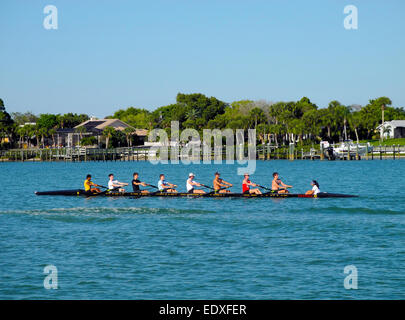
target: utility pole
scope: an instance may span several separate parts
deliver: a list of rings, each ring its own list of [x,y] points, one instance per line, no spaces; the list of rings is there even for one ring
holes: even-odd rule
[[[384,116],[385,104],[382,104],[381,108],[382,114],[382,123],[381,125],[380,140],[382,144],[384,132]]]
[[[346,124],[347,124],[346,115],[344,118],[344,138],[346,142],[348,139],[347,135],[347,131]]]

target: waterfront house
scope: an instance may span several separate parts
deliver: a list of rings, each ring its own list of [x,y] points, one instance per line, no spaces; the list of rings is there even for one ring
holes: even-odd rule
[[[405,120],[394,120],[390,121],[387,121],[377,127],[377,130],[382,134],[384,138],[405,138]]]
[[[107,127],[111,127],[119,131],[123,131],[127,128],[132,128],[131,126],[122,121],[118,119],[98,119],[92,118],[80,124],[73,128],[61,128],[57,130],[56,135],[56,145],[61,146],[72,147],[78,145],[83,137],[88,137],[92,136],[96,138],[99,146],[100,146],[103,138],[103,130],[107,128]],[[135,129],[133,135],[135,138],[135,145],[143,145],[147,135],[148,131],[144,129]]]

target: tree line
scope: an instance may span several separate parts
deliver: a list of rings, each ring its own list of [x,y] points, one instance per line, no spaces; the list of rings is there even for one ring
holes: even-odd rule
[[[79,124],[89,119],[89,116],[85,114],[77,114],[69,113],[61,115],[62,114],[45,114],[35,115],[31,112],[19,113],[21,112],[15,112],[10,114],[6,111],[3,100],[0,98],[0,136],[3,148],[20,147],[24,143],[31,142],[37,146],[44,146],[45,140],[47,138],[51,139],[55,145],[55,137],[58,129],[73,128]],[[3,119],[6,121],[1,121]]]
[[[160,107],[152,111],[140,108],[132,107],[121,109],[106,118],[119,119],[132,126],[121,133],[111,128],[106,128],[104,134],[107,146],[131,145],[134,128],[150,130],[156,128],[165,129],[170,136],[171,121],[178,121],[181,129],[192,128],[202,133],[202,129],[256,129],[258,144],[272,143],[276,145],[293,143],[307,144],[327,140],[332,142],[350,138],[355,140],[372,139],[379,139],[379,132],[375,129],[382,121],[383,109],[385,121],[405,119],[405,108],[392,107],[392,101],[387,97],[381,97],[370,100],[368,104],[364,106],[355,105],[347,106],[335,100],[331,101],[326,108],[320,108],[308,98],[304,97],[298,101],[282,102],[276,102],[243,100],[230,103],[224,102],[214,97],[208,97],[200,93],[190,94],[179,93],[176,98],[176,103]],[[55,145],[55,136],[58,129],[72,128],[89,119],[88,114],[45,114],[35,115],[30,112],[21,113],[17,112],[9,114],[6,110],[3,100],[0,99],[0,140],[3,148],[20,146],[25,142],[30,141],[38,146],[44,145],[45,139],[51,140]],[[85,130],[78,128],[77,130],[85,144],[94,142],[94,137],[83,136]]]
[[[175,104],[160,107],[153,111],[131,107],[117,111],[109,118],[117,118],[135,127],[148,129],[157,128],[165,129],[170,136],[170,127],[171,121],[179,121],[181,129],[192,128],[197,130],[201,133],[203,129],[256,129],[257,138],[260,143],[286,144],[291,142],[306,143],[318,142],[324,140],[332,142],[348,139],[358,140],[369,139],[378,139],[380,132],[375,129],[382,121],[382,109],[384,109],[384,117],[385,121],[405,119],[405,109],[392,107],[392,101],[386,97],[369,100],[368,104],[364,106],[356,105],[346,106],[335,100],[331,101],[326,108],[320,108],[308,98],[304,97],[298,101],[271,103],[273,102],[244,100],[226,103],[213,97],[207,97],[202,94],[184,94],[178,93]]]

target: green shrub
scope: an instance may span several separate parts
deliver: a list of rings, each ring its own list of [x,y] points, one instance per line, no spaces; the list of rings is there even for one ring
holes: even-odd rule
[[[85,137],[81,139],[80,144],[82,146],[84,146],[97,145],[97,141],[96,137],[92,136],[88,137]]]

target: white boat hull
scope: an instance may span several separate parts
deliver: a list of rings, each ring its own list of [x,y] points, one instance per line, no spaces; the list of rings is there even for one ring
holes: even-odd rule
[[[373,147],[369,145],[365,145],[355,144],[351,142],[349,143],[345,142],[347,143],[342,143],[336,146],[337,145],[328,145],[328,149],[332,148],[333,152],[333,157],[337,158],[338,159],[347,158],[349,154],[351,158],[357,156],[362,157],[366,155],[367,153],[371,153],[373,151]]]

